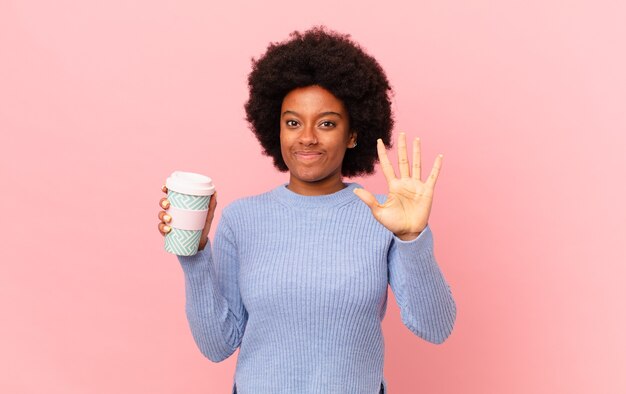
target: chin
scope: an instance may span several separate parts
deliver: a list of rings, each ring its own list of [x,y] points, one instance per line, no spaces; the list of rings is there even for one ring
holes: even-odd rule
[[[322,176],[295,176],[295,178],[303,182],[307,182],[312,183],[320,181],[324,179],[324,177]]]
[[[328,175],[321,174],[316,172],[306,171],[294,171],[296,172],[291,172],[292,176],[297,179],[304,182],[316,182],[325,179]]]

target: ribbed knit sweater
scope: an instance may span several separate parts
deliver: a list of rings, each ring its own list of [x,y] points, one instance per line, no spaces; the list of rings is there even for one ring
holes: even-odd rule
[[[239,349],[233,387],[237,394],[378,394],[382,383],[387,394],[387,383],[383,375],[384,345],[381,323],[386,311],[388,283],[399,305],[403,324],[416,335],[431,343],[440,344],[451,334],[456,316],[456,305],[449,287],[436,262],[433,251],[433,236],[428,225],[415,240],[402,241],[377,221],[368,207],[352,191],[361,185],[347,182],[347,187],[335,193],[317,196],[300,195],[290,190],[283,184],[265,193],[236,200],[223,208],[213,242],[193,256],[178,256],[185,277],[186,313],[193,337],[202,354],[214,362],[222,361]],[[379,202],[385,202],[386,195],[375,195]]]

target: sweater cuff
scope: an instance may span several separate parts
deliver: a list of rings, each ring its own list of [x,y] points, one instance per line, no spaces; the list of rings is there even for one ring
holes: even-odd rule
[[[433,249],[433,239],[431,230],[428,223],[421,233],[414,239],[409,241],[405,241],[393,234],[394,240],[398,245],[399,248],[413,250],[417,252],[422,252],[427,249]]]
[[[196,272],[202,268],[200,267],[210,264],[212,257],[210,252],[211,250],[211,242],[209,239],[204,249],[199,251],[194,255],[189,256],[185,256],[177,255],[177,257],[185,274],[191,274]]]

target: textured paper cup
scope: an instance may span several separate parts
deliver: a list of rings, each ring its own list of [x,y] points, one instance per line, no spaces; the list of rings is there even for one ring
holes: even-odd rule
[[[208,212],[208,207],[211,196],[215,190],[211,178],[197,173],[179,171],[175,171],[167,178],[166,185],[168,192],[167,197],[171,206],[166,210],[172,218],[169,224],[171,231],[165,235],[165,250],[176,255],[187,256],[195,255],[198,251],[201,236]]]

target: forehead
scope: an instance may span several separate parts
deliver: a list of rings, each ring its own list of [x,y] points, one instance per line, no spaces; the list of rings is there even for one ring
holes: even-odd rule
[[[332,111],[341,113],[345,112],[345,108],[341,100],[340,100],[329,91],[319,86],[309,86],[292,90],[287,94],[283,100],[281,112],[290,110],[296,112],[309,112],[313,113],[318,112]]]

